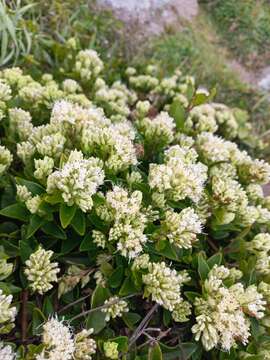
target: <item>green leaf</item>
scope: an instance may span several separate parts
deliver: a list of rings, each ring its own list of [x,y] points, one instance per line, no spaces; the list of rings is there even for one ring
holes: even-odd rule
[[[16,181],[19,185],[26,186],[29,191],[34,195],[40,195],[44,193],[45,193],[45,189],[40,185],[34,182],[23,179],[19,177],[16,177]]]
[[[188,342],[184,343],[180,343],[182,344],[172,347],[166,345],[162,343],[160,343],[160,347],[162,351],[164,360],[170,360],[183,359],[187,360],[191,358],[195,353],[199,351],[199,347],[198,343],[195,343]]]
[[[108,280],[109,285],[113,288],[116,288],[120,286],[122,282],[124,274],[124,268],[123,266],[119,266],[118,268],[114,270],[112,274]]]
[[[4,282],[0,282],[0,289],[6,294],[13,294],[21,292],[22,289],[21,288],[14,285],[10,283]]]
[[[87,251],[96,249],[96,245],[93,243],[92,239],[92,235],[93,234],[89,233],[87,234],[86,234],[80,246],[80,251]]]
[[[64,240],[67,238],[66,234],[63,230],[63,229],[53,222],[48,222],[41,227],[42,231],[46,234],[54,237],[60,239]]]
[[[99,310],[97,311],[93,311],[95,312],[89,314],[87,321],[87,327],[89,328],[93,328],[95,334],[99,333],[106,325],[105,317],[106,315],[105,313]],[[100,286],[97,286],[94,291],[92,295],[91,302],[91,307],[92,309],[97,307],[103,305],[105,301],[106,300],[110,297],[110,293],[109,290]]]
[[[120,296],[124,296],[135,293],[139,290],[138,289],[133,281],[131,276],[128,276],[124,281],[124,282],[119,292],[119,293]]]
[[[0,215],[16,219],[24,222],[28,221],[29,217],[29,213],[24,205],[23,205],[19,203],[8,206],[0,211]]]
[[[120,336],[112,339],[109,340],[113,342],[114,342],[118,344],[118,351],[125,353],[128,351],[128,337],[124,336]]]
[[[35,214],[30,217],[30,221],[28,226],[27,229],[26,239],[28,239],[33,236],[36,231],[44,224],[45,220],[37,215]]]
[[[126,325],[131,329],[133,329],[135,324],[139,322],[141,318],[140,314],[129,312],[123,314],[122,318]]]
[[[167,258],[171,260],[178,261],[179,261],[179,259],[174,247],[172,245],[169,241],[164,241],[166,242],[161,241],[163,242],[157,242],[155,247],[152,246],[152,244],[149,244],[149,248],[159,255],[165,256]]]
[[[171,312],[165,309],[163,309],[163,323],[167,328],[172,319]]]
[[[32,334],[35,335],[40,335],[41,331],[41,325],[47,320],[45,316],[39,308],[34,308],[33,312],[32,313]]]
[[[94,334],[98,334],[101,330],[103,330],[106,325],[106,323],[105,319],[106,315],[105,313],[99,310],[92,313],[90,313],[87,319],[86,325],[88,329],[91,328],[95,329],[94,330]]]
[[[49,296],[46,296],[44,300],[42,310],[46,317],[48,317],[52,314],[54,313],[54,309],[53,304]]]
[[[24,262],[29,259],[30,255],[34,252],[35,246],[34,238],[33,238],[30,240],[20,240],[19,243],[20,252],[20,256],[23,262]],[[31,240],[33,239],[33,243],[31,243]]]
[[[94,308],[104,304],[105,300],[107,300],[110,296],[111,295],[109,290],[108,289],[98,285],[95,289],[92,295],[91,302],[91,308]]]
[[[207,263],[202,254],[201,252],[198,256],[198,271],[201,279],[204,280],[206,279],[208,274],[210,270],[210,269]]]
[[[148,354],[148,358],[146,359],[151,360],[163,360],[163,357],[161,349],[158,343],[155,343],[154,346],[149,347]]]
[[[66,254],[70,252],[78,246],[79,246],[81,241],[81,237],[71,229],[71,231],[69,231],[67,235],[67,239],[61,243],[61,253]]]
[[[48,195],[48,194],[44,196],[44,201],[45,201],[50,204],[53,205],[57,204],[62,202],[62,196],[60,192],[57,192],[57,193],[50,195]]]
[[[64,229],[70,224],[74,216],[76,211],[76,207],[75,205],[71,206],[68,206],[64,203],[63,202],[60,206],[60,220],[61,224]]]
[[[214,265],[219,265],[217,266],[221,265],[222,261],[222,253],[217,253],[210,257],[207,261],[207,263],[210,269],[212,269]]]
[[[208,101],[208,97],[207,94],[201,93],[197,93],[192,100],[191,106],[193,107],[204,104],[205,103]]]
[[[169,112],[172,117],[174,118],[176,125],[177,129],[180,130],[184,128],[185,119],[186,115],[186,111],[182,104],[181,104],[179,100],[176,100],[171,104]]]
[[[78,208],[71,222],[71,225],[76,232],[80,235],[82,236],[85,234],[86,228],[86,223],[85,214],[79,209]]]
[[[201,296],[202,295],[196,292],[191,291],[187,291],[185,292],[184,293],[185,297],[186,296],[189,301],[193,303],[194,302],[196,298],[200,298]]]

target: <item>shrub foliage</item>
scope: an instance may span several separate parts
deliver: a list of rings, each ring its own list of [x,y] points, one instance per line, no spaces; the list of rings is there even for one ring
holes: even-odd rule
[[[68,41],[69,52],[61,68],[61,81],[46,73],[34,79],[19,68],[5,68],[0,73],[0,108],[2,144],[0,150],[1,195],[0,254],[0,359],[16,359],[35,360],[146,359],[267,359],[270,351],[269,322],[270,284],[269,279],[270,223],[270,199],[264,197],[261,186],[270,180],[270,167],[266,162],[251,157],[241,144],[255,143],[245,111],[213,102],[215,91],[197,88],[193,77],[183,75],[178,68],[171,77],[162,78],[160,68],[150,64],[141,74],[134,68],[127,68],[122,80],[110,84],[106,82],[104,64],[94,50],[77,50],[75,40]]]

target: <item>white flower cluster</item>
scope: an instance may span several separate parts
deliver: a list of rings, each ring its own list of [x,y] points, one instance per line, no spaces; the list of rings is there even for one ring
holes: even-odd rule
[[[207,278],[204,283],[204,297],[195,299],[196,323],[192,328],[192,331],[195,335],[197,342],[200,338],[204,347],[208,351],[215,347],[221,347],[223,351],[229,351],[232,347],[236,346],[236,342],[238,341],[246,345],[250,336],[250,322],[248,316],[260,319],[264,316],[265,307],[266,303],[263,299],[263,295],[258,292],[256,286],[252,285],[245,289],[242,284],[238,282],[227,288],[224,284],[224,280],[234,277],[232,268],[231,270],[223,266],[218,267],[216,264],[209,273]],[[236,274],[238,278],[240,274]]]
[[[89,50],[83,50],[78,53],[76,57],[75,67],[75,71],[79,74],[80,77],[83,82],[88,82],[93,79],[96,78],[103,69],[104,66],[98,55],[95,50],[91,50],[87,49]]]
[[[213,103],[212,105],[215,111],[215,118],[217,125],[218,123],[219,128],[222,128],[222,132],[226,138],[233,139],[237,137],[239,129],[239,125],[232,110],[226,106],[227,105],[217,103]]]
[[[13,350],[11,346],[9,345],[5,345],[2,343],[0,343],[0,359],[3,360],[14,360],[16,359],[16,355]]]
[[[144,290],[144,296],[162,306],[172,314],[167,321],[188,322],[193,309],[185,296],[193,303],[196,319],[192,331],[207,351],[214,348],[229,351],[240,343],[246,346],[251,336],[250,316],[260,320],[260,326],[270,327],[270,312],[265,304],[270,302],[269,278],[270,270],[270,239],[267,233],[270,221],[270,197],[264,199],[262,185],[270,182],[270,166],[264,160],[255,160],[230,140],[237,138],[246,140],[248,126],[244,115],[221,104],[204,104],[193,106],[212,96],[206,89],[196,89],[194,78],[183,75],[178,68],[172,76],[160,78],[161,73],[155,65],[148,66],[144,74],[140,74],[133,68],[127,69],[125,80],[108,84],[102,77],[103,63],[94,50],[81,51],[73,57],[76,43],[73,38],[67,43],[72,50],[68,60],[76,61],[67,78],[58,84],[50,74],[44,74],[39,82],[15,68],[0,71],[0,119],[4,117],[7,145],[17,143],[15,169],[17,173],[17,156],[22,162],[18,167],[17,201],[28,210],[31,220],[41,216],[44,223],[38,231],[53,238],[48,229],[58,224],[58,210],[62,221],[62,210],[69,206],[76,214],[65,234],[72,237],[74,232],[81,234],[76,226],[79,215],[84,221],[86,240],[95,244],[91,255],[91,269],[69,263],[68,256],[63,257],[66,271],[58,280],[59,266],[52,259],[53,251],[41,248],[32,253],[26,263],[25,273],[32,291],[44,295],[57,281],[59,301],[66,300],[71,293],[61,299],[61,295],[88,284],[91,288],[90,275],[94,270],[93,281],[105,291],[112,286],[114,295],[106,301],[102,309],[107,322],[129,311],[128,304],[111,284],[110,277],[120,264],[124,267],[122,285],[128,280]],[[70,328],[56,318],[51,318],[44,326],[40,353],[36,360],[91,360],[97,350],[96,342],[90,337],[92,331],[83,330],[75,335]],[[253,237],[239,253],[240,259],[244,250],[251,254],[247,262],[255,263],[256,276],[261,282],[257,289],[256,285],[244,286],[249,270],[244,271],[243,283],[238,282],[241,276],[238,270],[214,265],[205,281],[198,281],[195,270],[197,249],[204,249],[212,261],[216,259],[213,249],[226,247],[222,257],[223,262],[237,261],[233,247],[245,243],[237,237],[241,230],[244,238],[246,231],[251,231]],[[11,306],[12,296],[6,296],[0,289],[0,332],[10,332],[15,318],[16,308]],[[99,344],[99,349],[108,358],[117,359],[121,354],[118,343],[107,339]],[[0,146],[0,176],[10,166],[13,157],[7,148]],[[191,274],[190,288],[196,288],[202,284],[202,295],[193,302],[191,293],[183,293],[182,286],[190,280],[187,274]],[[0,279],[11,275],[13,264],[0,259]],[[79,244],[74,242],[68,252],[78,252]],[[11,349],[2,346],[0,350],[7,357]],[[225,244],[234,235],[238,241]],[[12,108],[13,104],[20,104],[21,108]],[[61,249],[53,243],[53,249]],[[49,215],[45,209],[52,209]]]
[[[67,326],[61,321],[59,321],[56,317],[48,320],[43,326],[42,339],[42,343],[44,347],[41,354],[37,355],[36,360],[83,360],[91,360],[93,355],[96,351],[96,343],[94,339],[90,338],[90,336],[93,332],[93,329],[86,330],[84,329],[76,335],[73,335],[71,328]]]
[[[104,181],[104,173],[102,169],[102,162],[96,158],[92,158],[84,159],[82,152],[74,150],[70,154],[68,159],[61,169],[54,172],[48,177],[47,184],[47,193],[52,194],[59,190],[65,203],[69,206],[76,204],[83,212],[87,211],[91,209],[93,205],[92,196],[96,193],[97,189]]]
[[[32,118],[30,113],[29,112],[19,108],[11,108],[13,109],[9,109],[9,122],[10,132],[17,135],[20,141],[26,141],[29,136],[33,130]]]
[[[106,204],[95,208],[98,214],[103,220],[113,222],[109,232],[108,242],[116,243],[117,249],[122,255],[131,259],[136,257],[143,250],[143,246],[147,240],[144,230],[147,224],[148,220],[142,205],[142,193],[139,191],[135,191],[129,194],[127,190],[118,186],[114,186],[113,190],[107,192],[106,197]],[[96,233],[94,233],[95,237],[95,242],[97,242]]]
[[[194,156],[194,150],[183,148],[176,144],[165,152],[165,163],[160,165],[158,164],[150,164],[149,175],[149,186],[160,193],[165,193],[168,198],[177,201],[188,198],[195,202],[199,201],[202,195],[204,184],[207,178],[207,167],[191,158]]]
[[[11,96],[12,92],[10,87],[4,80],[0,79],[0,120],[1,120],[5,117],[5,113],[7,106],[6,102],[8,102],[11,98]]]
[[[130,114],[130,106],[136,101],[137,97],[136,93],[129,89],[123,84],[119,81],[114,82],[111,87],[107,86],[104,80],[100,78],[96,79],[95,87],[96,91],[95,96],[95,100],[98,105],[104,108],[106,115],[110,117],[113,122],[124,121]]]
[[[29,282],[30,282],[30,286],[33,291],[38,293],[43,294],[48,291],[53,287],[52,282],[57,282],[57,274],[60,270],[58,267],[58,263],[54,262],[51,262],[51,258],[53,255],[53,251],[50,250],[46,251],[40,247],[37,251],[31,254],[29,259],[26,262],[26,266],[25,273]]]
[[[82,132],[81,143],[83,151],[87,154],[91,154],[99,156],[104,162],[105,167],[109,172],[116,173],[127,169],[129,166],[137,164],[136,149],[132,141],[134,140],[135,134],[131,124],[127,122],[123,122],[118,124],[112,124],[107,120],[107,124],[89,123],[84,126]]]
[[[0,146],[0,176],[8,169],[13,159],[13,157],[9,150],[3,146]]]
[[[106,357],[106,358],[111,359],[119,359],[118,343],[109,341],[108,341],[103,344],[104,353]]]
[[[251,241],[247,243],[247,247],[248,251],[256,255],[256,271],[260,274],[265,276],[270,274],[270,255],[269,257],[270,249],[270,234],[266,233],[259,233]]]
[[[12,295],[5,295],[1,289],[0,290],[0,334],[3,334],[8,332],[14,327],[13,322],[15,321],[15,317],[17,313],[17,311],[16,307],[12,306],[11,307],[12,299],[13,299]]]
[[[205,132],[213,133],[217,131],[218,127],[216,123],[215,116],[215,111],[213,107],[211,105],[207,104],[202,104],[204,105],[197,106],[193,108],[190,112],[188,117],[185,123],[185,130],[188,134],[192,134],[191,135],[200,133]]]
[[[146,145],[151,146],[156,150],[156,146],[163,147],[169,144],[173,141],[174,137],[174,132],[175,126],[174,119],[170,117],[168,113],[163,111],[154,118],[152,119],[146,117],[141,119],[137,121],[137,125],[138,129],[145,139]]]
[[[154,301],[161,305],[166,309],[172,312],[172,315],[175,321],[187,321],[187,316],[191,314],[190,305],[185,301],[183,299],[181,295],[181,289],[182,285],[190,280],[190,279],[186,272],[178,273],[166,266],[165,262],[157,263],[152,263],[150,262],[148,266],[148,273],[142,276],[142,279],[145,286],[144,289],[144,297],[151,297],[153,301]]]
[[[95,340],[89,336],[93,333],[93,329],[83,329],[82,331],[75,335],[75,346],[74,359],[77,360],[92,360],[92,356],[96,353],[97,346]]]
[[[177,213],[172,210],[168,210],[165,214],[165,219],[163,225],[165,229],[168,240],[173,244],[180,248],[186,249],[191,248],[193,244],[197,239],[197,234],[201,233],[202,229],[202,225],[200,221],[199,216],[195,213],[194,209],[189,207],[184,209],[179,213]]]
[[[110,321],[111,317],[113,319],[117,317],[120,317],[125,313],[129,311],[128,305],[126,301],[124,300],[123,300],[117,296],[113,296],[106,300],[105,299],[104,305],[108,305],[100,310],[106,314],[105,319],[107,322]]]

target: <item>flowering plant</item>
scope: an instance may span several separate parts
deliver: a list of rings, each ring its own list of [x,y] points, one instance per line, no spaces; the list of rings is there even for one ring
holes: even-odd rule
[[[142,74],[128,67],[122,80],[107,84],[104,64],[94,50],[71,51],[64,73],[69,75],[57,80],[50,74],[44,74],[37,81],[17,67],[0,70],[0,108],[2,143],[0,149],[1,196],[0,253],[0,359],[38,360],[145,359],[270,359],[270,198],[263,195],[262,185],[270,182],[270,164],[250,156],[248,145],[261,146],[252,135],[245,111],[213,103],[214,92],[197,88],[193,77],[182,75],[178,68],[171,77],[162,77],[158,66],[149,65]]]

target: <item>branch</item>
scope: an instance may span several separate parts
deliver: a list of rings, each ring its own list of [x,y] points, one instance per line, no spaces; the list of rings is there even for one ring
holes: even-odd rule
[[[21,337],[22,343],[26,342],[27,340],[27,335],[28,319],[27,308],[28,294],[28,290],[26,289],[24,289],[21,294],[21,333]]]
[[[139,338],[144,331],[154,313],[157,309],[159,306],[159,304],[155,304],[148,313],[145,317],[141,322],[137,328],[134,332],[130,339],[129,343],[129,347]]]
[[[119,301],[123,300],[139,295],[137,292],[136,294],[132,294],[107,303],[103,305],[97,307],[83,312],[77,315],[71,319],[70,318],[70,322],[96,311],[106,308],[110,306],[118,303]]]

